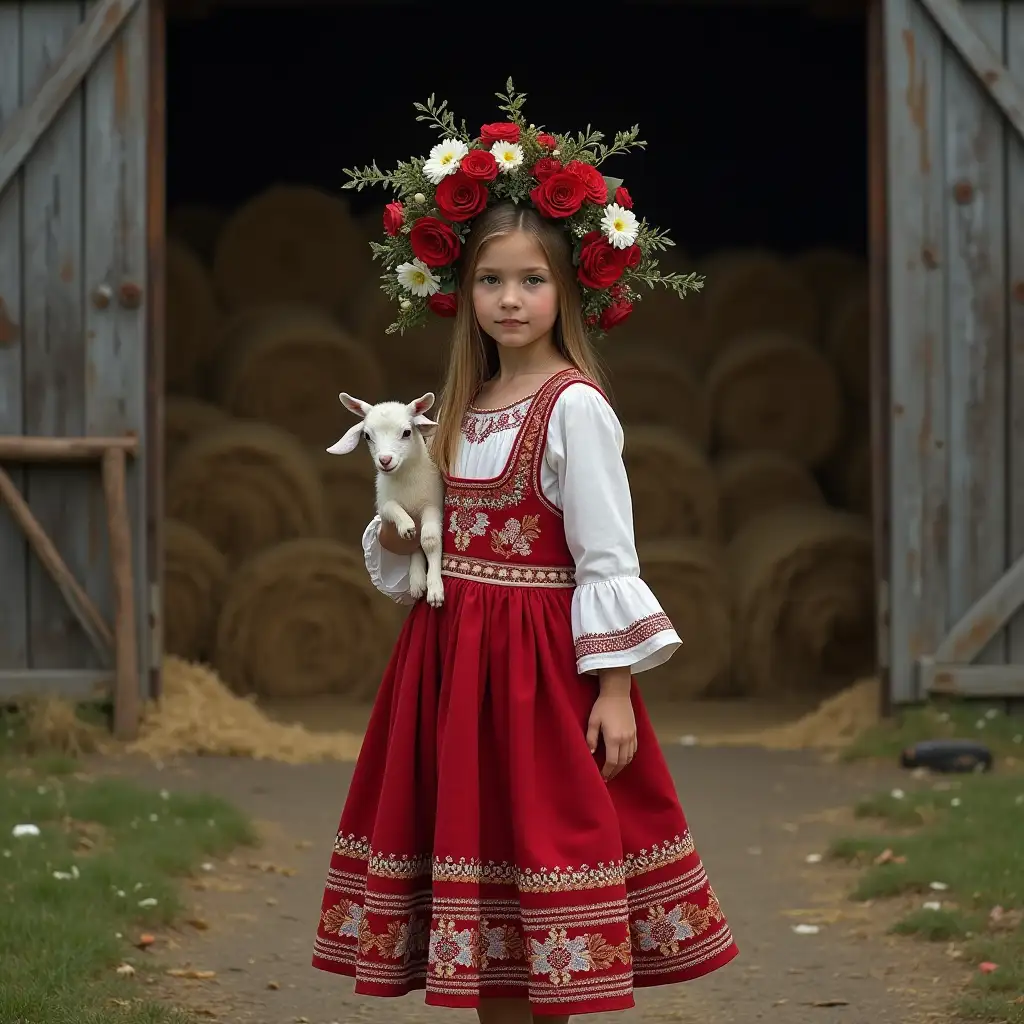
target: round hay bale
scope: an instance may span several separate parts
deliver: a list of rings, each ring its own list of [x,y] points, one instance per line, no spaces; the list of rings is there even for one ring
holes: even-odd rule
[[[205,661],[211,656],[217,620],[228,572],[227,560],[202,534],[186,523],[167,518],[164,522],[164,575],[163,598],[164,648],[166,653],[194,661]]]
[[[872,515],[873,474],[870,426],[864,426],[851,431],[846,440],[824,469],[826,486],[834,502],[847,510],[866,516]]]
[[[230,577],[217,628],[214,664],[219,674],[235,692],[273,697],[297,697],[333,693],[362,697],[374,691],[395,635],[397,605],[378,594],[368,580],[361,550],[330,539],[304,539],[285,542],[253,556]]]
[[[719,270],[708,275],[704,286],[702,305],[708,345],[716,352],[752,331],[777,331],[813,344],[818,341],[819,319],[815,296],[796,270],[777,257],[759,251],[721,261]]]
[[[368,523],[375,513],[375,473],[372,461],[361,451],[345,456],[334,455],[314,448],[310,453],[318,469],[324,488],[328,521],[328,533],[344,543],[357,543]]]
[[[209,346],[220,316],[210,275],[197,254],[181,243],[168,238],[166,246],[166,296],[165,385],[169,391],[193,393],[196,387],[199,368],[208,356]]]
[[[637,303],[631,316],[623,323],[611,331],[601,343],[602,353],[609,362],[614,362],[619,352],[643,348],[677,357],[698,372],[706,365],[710,355],[702,320],[697,309],[698,293],[682,300],[672,291],[662,286],[651,290],[644,287],[641,300]]]
[[[231,311],[250,305],[271,302],[306,302],[334,309],[350,298],[366,273],[364,239],[345,202],[311,187],[278,185],[265,190],[241,206],[224,225],[215,251],[214,272],[217,290],[223,304]]]
[[[826,357],[817,349],[797,339],[776,333],[757,333],[735,342],[719,355],[710,368],[706,382],[714,434],[725,450],[765,450],[785,452],[805,465],[816,466],[833,453],[842,435],[844,406],[838,375]]]
[[[290,538],[325,535],[327,527],[325,496],[319,474],[305,447],[289,434],[265,423],[236,422],[212,429],[190,442],[180,453],[169,474],[166,487],[167,514],[192,526],[206,537],[227,558],[229,566],[236,566],[251,554]]]
[[[837,300],[826,327],[825,349],[835,365],[848,396],[856,404],[867,404],[870,399],[870,317],[868,289],[862,285],[852,285]]]
[[[683,643],[668,662],[643,674],[641,684],[645,700],[683,700],[712,695],[722,695],[728,691],[733,653],[731,600],[729,582],[722,551],[717,545],[698,538],[639,543],[638,550],[643,576],[672,622]]]
[[[832,247],[822,246],[806,250],[793,258],[791,264],[805,281],[817,299],[819,310],[826,322],[838,298],[852,285],[859,284],[866,287],[867,267],[864,259],[853,253]]]
[[[212,267],[213,259],[217,240],[227,218],[226,212],[212,205],[184,203],[178,204],[168,212],[166,228],[167,236],[187,245],[199,256],[206,266]]]
[[[694,373],[681,358],[646,347],[610,347],[606,353],[611,382],[611,397],[622,422],[629,426],[663,426],[689,438],[703,450],[707,449],[710,436],[710,417],[704,391]]]
[[[771,510],[792,505],[823,505],[824,497],[816,480],[804,465],[784,453],[768,451],[730,452],[720,458],[715,466],[720,502],[722,531],[726,539],[732,538],[748,521]]]
[[[351,423],[337,399],[342,390],[372,403],[384,399],[384,375],[374,355],[354,340],[326,314],[313,310],[288,307],[265,311],[263,316],[239,325],[229,347],[222,352],[215,372],[219,404],[237,417],[267,422],[290,432],[306,444],[323,448],[334,443]]]
[[[212,429],[230,422],[232,418],[219,407],[199,399],[185,396],[166,396],[164,403],[164,423],[165,471],[169,471],[183,448],[195,438]]]
[[[730,543],[727,554],[736,610],[736,678],[745,694],[775,697],[798,694],[828,694],[873,671],[875,646],[874,577],[871,528],[865,518],[826,507],[793,507],[774,510],[748,523]]]
[[[638,539],[654,540],[660,538],[699,537],[717,540],[719,524],[719,494],[714,472],[706,456],[691,439],[665,428],[642,426],[625,428],[623,456],[629,479],[632,498],[635,534]]]

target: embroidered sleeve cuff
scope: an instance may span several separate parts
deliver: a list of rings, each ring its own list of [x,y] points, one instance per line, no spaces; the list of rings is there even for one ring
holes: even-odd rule
[[[368,525],[363,535],[362,541],[365,565],[373,585],[380,592],[400,604],[410,604],[414,603],[409,592],[409,570],[410,558],[406,555],[398,555],[383,548],[378,540],[381,521],[378,514]]]
[[[591,674],[607,668],[629,667],[634,675],[653,668],[667,661],[682,643],[669,619],[646,584],[638,577],[620,577],[578,586],[573,597],[572,620],[577,670],[582,674]]]

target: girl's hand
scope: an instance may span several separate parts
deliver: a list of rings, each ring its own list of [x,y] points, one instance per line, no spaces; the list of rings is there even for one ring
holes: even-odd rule
[[[616,672],[614,676],[607,677],[602,672],[602,690],[592,709],[588,725],[587,739],[591,754],[596,752],[599,738],[603,739],[605,750],[605,762],[601,775],[607,780],[614,778],[630,763],[637,751],[637,734],[635,718],[629,692],[630,677],[627,669],[624,673]]]

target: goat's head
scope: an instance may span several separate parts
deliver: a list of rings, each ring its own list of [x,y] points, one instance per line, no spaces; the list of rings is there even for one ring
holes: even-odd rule
[[[360,417],[361,421],[349,429],[338,442],[326,450],[333,454],[347,454],[355,449],[361,437],[366,442],[377,469],[385,473],[395,472],[411,454],[416,453],[423,444],[422,438],[436,430],[436,424],[424,415],[434,405],[435,395],[429,392],[412,402],[404,404],[395,400],[372,405],[343,393],[338,396],[345,408]]]

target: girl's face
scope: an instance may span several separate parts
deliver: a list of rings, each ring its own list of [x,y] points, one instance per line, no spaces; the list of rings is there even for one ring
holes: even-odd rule
[[[473,301],[475,313],[481,329],[502,348],[524,348],[539,342],[552,343],[554,326],[559,310],[559,299],[557,287],[543,250],[532,236],[524,232],[518,231],[489,241],[481,250],[473,281]]]

